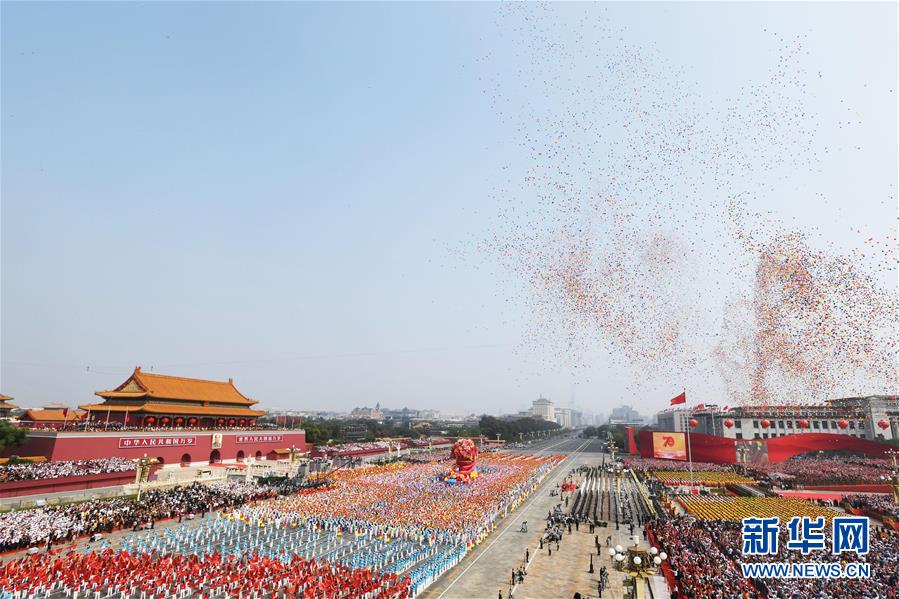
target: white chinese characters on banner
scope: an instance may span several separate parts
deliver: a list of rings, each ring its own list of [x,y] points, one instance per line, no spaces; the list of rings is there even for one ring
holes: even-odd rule
[[[196,436],[176,436],[174,437],[139,437],[119,438],[119,448],[140,448],[163,447],[190,446],[196,445]]]
[[[283,441],[283,435],[260,434],[262,435],[240,435],[236,437],[236,444],[262,443],[269,442],[279,442]]]

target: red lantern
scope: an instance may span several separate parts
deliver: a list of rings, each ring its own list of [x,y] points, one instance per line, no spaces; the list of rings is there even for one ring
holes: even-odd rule
[[[799,428],[809,428],[809,421],[805,419],[799,419],[798,424]]]
[[[241,426],[245,426],[246,422],[246,420],[242,418],[238,421],[238,424]]]
[[[771,423],[768,419],[762,419],[760,423],[761,427],[765,429],[769,428]]]
[[[162,417],[161,419],[161,423],[164,425],[168,424],[170,420],[168,417]]]
[[[885,429],[889,428],[890,424],[887,420],[879,420],[877,424],[879,428],[884,429]]]
[[[699,424],[697,420],[693,419],[690,419],[689,422],[690,427],[692,428],[696,428],[698,425]]]
[[[175,424],[179,426],[183,425],[184,421],[184,418],[182,417],[177,417],[175,420]]]
[[[228,426],[234,426],[236,422],[237,421],[233,418],[230,418],[228,421]]]
[[[724,426],[729,429],[733,427],[734,426],[734,422],[732,420],[728,419],[723,422]]]
[[[152,416],[148,416],[146,419],[147,424],[149,425],[153,425],[156,421],[156,417]]]
[[[196,417],[192,417],[188,419],[188,422],[189,426],[196,426],[198,420]]]
[[[840,429],[844,429],[848,428],[849,424],[848,421],[844,420],[840,420],[837,424]]]
[[[217,425],[221,426],[224,425],[225,421],[225,419],[224,418],[221,418],[217,419]]]

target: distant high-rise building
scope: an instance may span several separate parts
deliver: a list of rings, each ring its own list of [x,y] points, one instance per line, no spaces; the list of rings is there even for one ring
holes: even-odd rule
[[[555,421],[555,408],[554,404],[551,400],[541,397],[532,402],[531,412],[534,416],[547,421]]]
[[[609,424],[630,425],[642,425],[647,422],[647,418],[638,413],[633,407],[626,405],[622,405],[612,410],[609,419]]]
[[[555,421],[563,428],[572,428],[572,410],[569,408],[560,408],[555,408]]]

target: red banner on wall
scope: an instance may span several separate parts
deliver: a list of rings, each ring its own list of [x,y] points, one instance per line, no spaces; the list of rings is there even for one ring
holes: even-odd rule
[[[196,437],[192,436],[184,436],[182,437],[148,437],[126,438],[119,438],[118,448],[138,448],[159,447],[192,446],[196,445]]]
[[[270,442],[281,442],[283,439],[283,435],[277,435],[263,434],[261,435],[241,435],[236,437],[236,443],[239,444],[259,443]]]

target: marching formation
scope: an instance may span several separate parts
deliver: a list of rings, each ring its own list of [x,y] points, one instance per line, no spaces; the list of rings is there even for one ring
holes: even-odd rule
[[[525,498],[563,457],[489,454],[480,461],[478,484],[451,487],[439,479],[446,466],[437,462],[393,464],[335,471],[328,484],[298,490],[278,499],[269,487],[246,483],[215,483],[147,493],[140,502],[127,499],[102,500],[65,507],[51,507],[5,515],[0,520],[6,549],[24,548],[39,543],[68,541],[79,535],[136,527],[163,517],[192,513],[203,514],[198,522],[184,523],[161,530],[135,530],[114,546],[105,539],[80,553],[72,549],[9,560],[0,571],[3,598],[68,597],[155,599],[195,596],[212,597],[305,597],[382,598],[414,596],[454,565],[496,528],[498,521]]]

